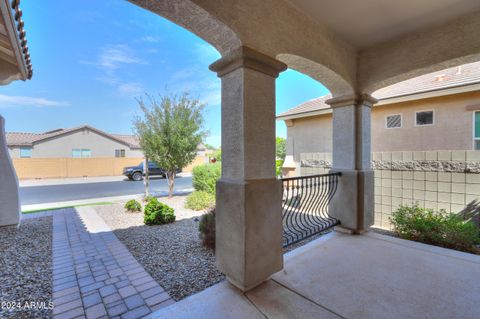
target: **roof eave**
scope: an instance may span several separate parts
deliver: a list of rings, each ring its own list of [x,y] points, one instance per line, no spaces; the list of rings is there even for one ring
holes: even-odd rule
[[[330,108],[325,108],[320,110],[310,111],[298,113],[287,115],[280,115],[276,117],[276,120],[290,120],[294,119],[311,117],[324,115],[332,113],[332,109],[329,107]]]
[[[1,84],[5,85],[15,80],[26,80],[31,78],[31,65],[30,65],[28,49],[24,31],[23,30],[23,21],[21,26],[16,23],[21,21],[21,11],[18,7],[18,1],[12,2],[12,10],[9,4],[9,0],[0,0],[0,10],[4,20],[6,29],[12,50],[14,53],[16,62],[17,72],[3,79]],[[20,37],[23,31],[22,40]],[[13,11],[13,10],[15,10],[15,15]]]
[[[445,88],[431,90],[410,94],[389,97],[381,99],[373,106],[380,106],[404,102],[410,101],[450,95],[465,93],[471,92],[480,91],[480,82],[476,83],[471,83],[467,85],[464,84]],[[332,113],[332,109],[329,108],[324,109],[287,115],[280,115],[276,117],[276,120],[290,120],[294,119],[305,118],[327,114]]]
[[[403,102],[415,100],[425,99],[435,97],[465,93],[477,91],[480,91],[480,82],[475,83],[470,83],[466,85],[465,84],[443,88],[430,90],[411,94],[407,94],[379,99],[379,102],[374,105],[378,106]]]

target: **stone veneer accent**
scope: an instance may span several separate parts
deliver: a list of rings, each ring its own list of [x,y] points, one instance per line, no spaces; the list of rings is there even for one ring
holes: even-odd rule
[[[392,161],[372,160],[372,168],[375,170],[409,171],[440,172],[467,173],[480,174],[480,162],[454,161],[434,161],[430,160],[408,161]]]
[[[377,170],[406,171],[435,172],[465,173],[476,174],[480,174],[480,151],[448,151],[430,151],[426,152],[391,152],[373,153],[372,169]],[[330,153],[304,153],[300,162],[300,167],[317,168],[329,169],[333,167],[331,160],[323,159],[331,157]],[[428,153],[432,157],[438,158],[441,153],[446,154],[456,154],[461,158],[467,158],[466,154],[468,153],[470,158],[474,158],[478,160],[448,160],[434,159],[436,160],[424,159]],[[420,155],[420,159],[402,160],[395,160],[391,157],[393,153],[424,153],[425,157]],[[382,159],[382,153],[385,159]],[[431,155],[436,153],[436,155]]]
[[[374,170],[408,171],[440,172],[465,173],[480,174],[480,162],[469,162],[465,161],[461,162],[455,161],[426,161],[428,160],[420,161],[390,161],[372,160],[371,165]],[[301,161],[301,167],[316,168],[321,168],[328,169],[332,168],[332,163],[325,160],[305,159]]]

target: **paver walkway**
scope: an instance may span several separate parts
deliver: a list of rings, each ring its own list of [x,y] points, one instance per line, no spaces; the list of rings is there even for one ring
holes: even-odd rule
[[[65,209],[60,212],[53,213],[53,301],[54,305],[53,314],[53,319],[68,318],[140,318],[149,314],[154,311],[174,303],[173,299],[154,280],[135,259],[105,223],[91,207],[81,207],[74,209]]]

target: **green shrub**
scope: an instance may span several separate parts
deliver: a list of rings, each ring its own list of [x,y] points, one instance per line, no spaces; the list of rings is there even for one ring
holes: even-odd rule
[[[478,252],[476,245],[480,244],[480,229],[475,226],[472,222],[463,220],[460,216],[443,211],[435,212],[433,210],[420,208],[418,205],[412,207],[402,206],[394,212],[391,221],[394,227],[395,233],[402,238],[421,242],[433,245],[469,252]]]
[[[215,195],[208,193],[204,191],[194,191],[186,198],[185,205],[186,208],[194,210],[201,210],[206,209],[212,207],[215,203]]]
[[[133,199],[131,200],[130,200],[125,204],[124,208],[131,212],[140,212],[142,208],[141,204],[137,201]]]
[[[282,167],[284,162],[285,161],[281,159],[277,159],[276,162],[276,176],[278,177],[282,177]]]
[[[216,150],[213,154],[213,157],[219,162],[223,161],[222,160],[222,154],[221,149]]]
[[[150,195],[146,196],[144,196],[143,199],[143,201],[148,203],[150,201],[153,199],[155,199],[155,197]]]
[[[205,164],[197,166],[193,169],[192,176],[192,180],[193,186],[196,191],[202,191],[207,192],[215,196],[216,188],[216,181],[220,178],[221,172],[221,163],[216,163],[214,164]]]
[[[145,207],[144,212],[144,223],[147,225],[158,225],[170,223],[174,222],[175,218],[174,209],[165,204],[161,203],[156,198],[152,198]]]
[[[209,247],[207,248],[215,249],[215,208],[212,208],[209,212],[201,216],[199,227],[200,237],[204,246]]]

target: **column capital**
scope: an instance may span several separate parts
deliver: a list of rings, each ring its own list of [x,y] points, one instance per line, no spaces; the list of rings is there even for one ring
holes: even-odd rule
[[[356,94],[343,95],[329,99],[325,103],[329,105],[333,108],[345,106],[358,105],[363,105],[369,107],[373,107],[371,106],[379,101],[369,94],[364,93],[360,94],[356,93]]]
[[[275,78],[278,77],[279,73],[287,69],[287,65],[271,57],[245,46],[241,46],[230,51],[209,66],[209,70],[216,72],[219,77],[231,72],[239,68],[248,68],[266,74]]]

